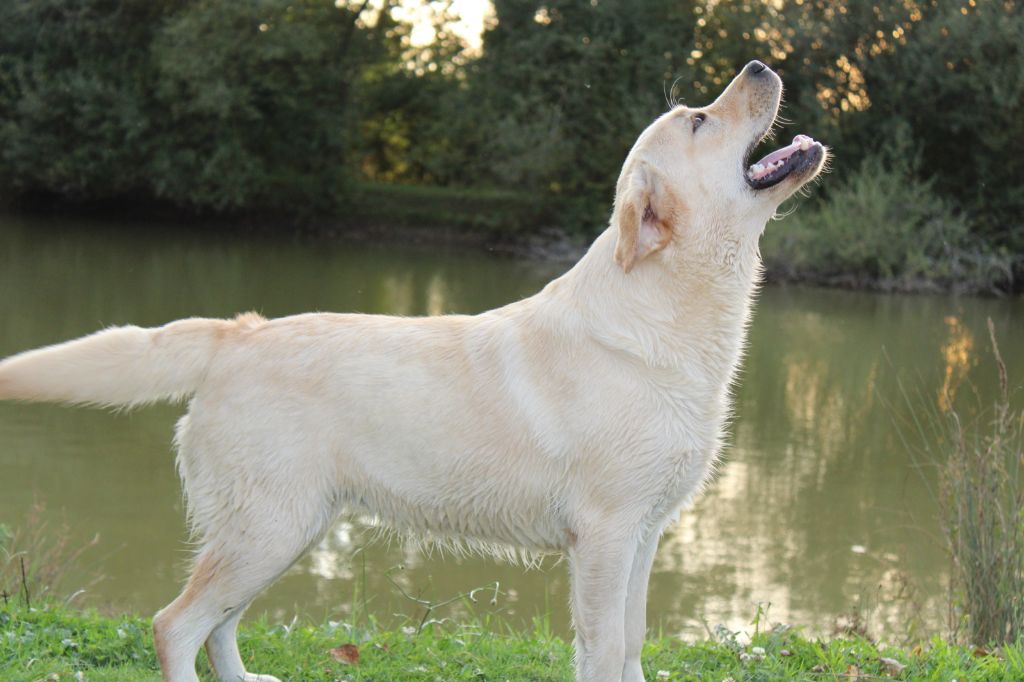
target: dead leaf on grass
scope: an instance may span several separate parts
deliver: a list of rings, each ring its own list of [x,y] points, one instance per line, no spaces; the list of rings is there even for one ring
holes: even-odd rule
[[[350,643],[331,649],[329,652],[334,659],[344,664],[355,665],[359,663],[360,654],[358,646]]]

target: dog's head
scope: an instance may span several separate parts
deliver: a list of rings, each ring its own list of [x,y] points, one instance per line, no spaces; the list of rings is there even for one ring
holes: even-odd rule
[[[749,153],[770,131],[778,112],[782,91],[782,79],[764,64],[755,60],[745,66],[713,104],[698,109],[679,105],[656,120],[641,134],[627,158],[618,182],[612,224],[619,230],[614,259],[627,272],[647,256],[662,250],[669,254],[679,240],[729,239],[737,242],[755,240],[781,202],[819,174],[828,155],[823,145],[804,135],[797,135],[793,142],[750,165]]]

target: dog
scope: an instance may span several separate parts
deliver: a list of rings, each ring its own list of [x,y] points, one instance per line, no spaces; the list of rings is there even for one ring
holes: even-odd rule
[[[188,400],[188,411],[176,427],[177,463],[198,545],[190,577],[179,597],[153,617],[155,646],[165,682],[197,682],[194,659],[203,644],[217,676],[223,681],[277,682],[277,677],[246,672],[235,640],[238,622],[249,603],[321,538],[341,512],[367,513],[400,531],[443,542],[463,542],[484,552],[512,547],[535,553],[564,552],[569,567],[577,681],[640,682],[647,583],[659,536],[707,480],[721,449],[729,398],[760,273],[758,238],[782,201],[820,174],[828,153],[823,145],[803,135],[750,166],[750,151],[772,130],[781,100],[782,79],[761,62],[747,64],[714,103],[702,108],[674,107],[644,130],[628,154],[618,179],[610,224],[575,266],[534,296],[482,314],[411,318],[350,314],[308,314],[270,320],[249,313],[232,320],[184,319],[158,328],[116,327],[65,343],[22,353],[0,362],[0,399],[63,402],[125,408],[163,400]]]

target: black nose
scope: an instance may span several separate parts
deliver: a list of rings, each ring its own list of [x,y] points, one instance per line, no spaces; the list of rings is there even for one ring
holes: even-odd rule
[[[768,70],[768,67],[762,62],[758,60],[754,60],[745,65],[744,71],[750,75],[755,76],[760,74]]]

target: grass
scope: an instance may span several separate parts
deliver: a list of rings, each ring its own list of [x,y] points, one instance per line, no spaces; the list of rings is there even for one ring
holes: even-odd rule
[[[250,670],[274,674],[284,680],[351,681],[568,680],[572,675],[572,648],[539,622],[530,634],[507,633],[492,624],[431,626],[416,634],[415,628],[388,630],[369,627],[352,628],[342,623],[280,625],[257,620],[240,629],[242,656]],[[767,631],[757,631],[749,638],[721,630],[710,640],[689,644],[662,636],[647,641],[644,663],[648,680],[728,681],[757,680],[877,680],[881,679],[987,681],[1024,679],[1024,647],[1008,645],[997,650],[960,647],[937,640],[910,650],[888,648],[857,637],[815,642],[782,625]],[[33,682],[45,680],[86,680],[90,682],[139,682],[159,679],[148,619],[132,616],[110,617],[54,605],[29,609],[12,601],[0,608],[0,678],[8,682]],[[199,667],[203,681],[214,679],[201,659]]]
[[[573,674],[571,645],[553,634],[546,620],[537,620],[531,632],[516,631],[489,617],[460,624],[448,619],[430,619],[432,612],[446,603],[418,602],[426,609],[422,619],[412,619],[404,627],[382,628],[361,608],[349,622],[279,624],[257,619],[244,625],[238,639],[248,669],[296,681],[401,681],[569,680]],[[954,645],[937,638],[924,645],[907,648],[884,646],[857,634],[839,634],[828,640],[812,640],[786,625],[764,629],[765,612],[759,609],[750,635],[717,628],[706,640],[692,643],[661,635],[648,638],[643,657],[649,682],[675,681],[864,680],[1024,680],[1024,641],[991,648]],[[46,542],[46,529],[35,514],[20,533],[6,533],[3,546],[8,568],[17,567],[0,596],[0,679],[4,682],[82,681],[99,682],[135,682],[159,680],[149,619],[133,616],[113,616],[75,609],[54,596],[58,592],[30,576],[55,578],[48,564],[65,565],[81,552],[59,537]],[[201,653],[198,666],[203,682],[215,680]],[[471,592],[452,599],[474,599]],[[361,602],[359,593],[352,594],[353,603]]]
[[[29,510],[24,521],[13,529],[0,523],[0,598],[7,600],[14,596],[31,606],[33,599],[43,602],[51,600],[53,592],[61,586],[68,570],[78,562],[82,555],[98,543],[98,535],[85,545],[72,545],[69,526],[64,525],[54,529],[44,520],[45,507],[37,502]],[[77,595],[73,594],[67,599],[72,599]]]

